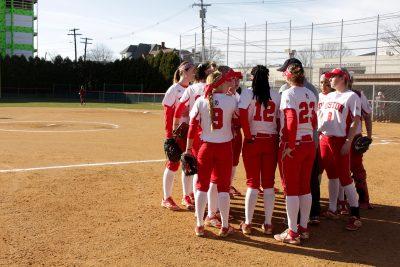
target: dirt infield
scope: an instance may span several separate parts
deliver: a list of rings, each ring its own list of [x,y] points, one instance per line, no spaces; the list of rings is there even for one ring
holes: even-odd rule
[[[225,239],[217,238],[215,229],[206,229],[207,238],[197,238],[194,234],[194,214],[190,212],[171,212],[161,208],[163,162],[140,162],[136,161],[163,159],[163,124],[161,111],[144,111],[104,109],[27,108],[0,108],[0,143],[2,150],[0,165],[0,265],[143,265],[147,266],[174,265],[227,265],[238,266],[261,265],[334,265],[355,264],[391,266],[399,266],[400,236],[400,177],[398,170],[400,159],[400,124],[374,124],[374,144],[365,156],[371,199],[375,209],[362,212],[363,224],[361,231],[351,232],[344,230],[344,218],[339,221],[324,221],[318,226],[311,228],[311,239],[300,246],[283,245],[257,231],[254,236],[246,237],[239,232]],[[273,220],[277,231],[283,230],[282,220],[285,210],[282,194],[278,194]],[[240,221],[244,216],[244,199],[240,197],[232,200],[233,225],[237,228]],[[235,186],[244,192],[245,188],[244,170],[241,163],[235,181]],[[254,222],[262,223],[262,203],[259,198]],[[179,201],[181,194],[181,182],[178,176],[174,188],[174,198]],[[325,176],[321,186],[322,196],[326,206],[327,180]],[[116,163],[116,165],[83,165],[94,163]],[[275,182],[280,189],[280,182],[278,174]],[[60,166],[53,169],[39,169],[50,166]]]

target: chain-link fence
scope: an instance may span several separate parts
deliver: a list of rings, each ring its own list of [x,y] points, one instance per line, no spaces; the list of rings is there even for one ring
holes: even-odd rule
[[[301,60],[305,68],[307,80],[318,87],[320,74],[338,67],[346,67],[355,77],[355,87],[364,91],[374,107],[374,119],[390,121],[400,121],[400,11],[390,13],[349,20],[329,21],[300,25],[294,20],[279,22],[265,21],[255,25],[249,25],[245,23],[240,27],[231,27],[221,26],[210,21],[206,24],[204,54],[206,60],[213,60],[230,66],[245,73],[243,87],[249,86],[249,72],[252,67],[258,64],[267,65],[270,71],[270,83],[272,88],[276,90],[285,82],[280,72],[276,71],[288,57],[295,57]],[[190,53],[194,61],[202,61],[202,43],[200,28],[195,28],[179,36],[181,49]]]

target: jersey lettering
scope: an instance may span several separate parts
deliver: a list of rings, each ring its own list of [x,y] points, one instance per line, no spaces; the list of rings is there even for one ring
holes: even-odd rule
[[[220,108],[213,108],[214,118],[213,123],[212,121],[213,127],[213,129],[221,129],[223,126],[223,110]]]

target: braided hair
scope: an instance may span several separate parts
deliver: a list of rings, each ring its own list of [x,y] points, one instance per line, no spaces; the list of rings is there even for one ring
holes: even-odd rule
[[[213,95],[218,88],[219,87],[212,89],[211,93],[208,95],[209,111],[211,122],[211,130],[213,130],[213,123],[215,119],[214,110],[214,102]],[[221,78],[222,78],[222,73],[218,71],[214,71],[214,72],[208,75],[207,78],[207,84],[211,84],[216,82],[217,81]]]
[[[254,96],[253,96],[260,104],[261,105],[263,104],[265,108],[267,108],[269,100],[271,100],[270,92],[269,77],[269,71],[265,66],[261,65],[256,65],[251,71],[252,76],[253,74],[252,87]]]

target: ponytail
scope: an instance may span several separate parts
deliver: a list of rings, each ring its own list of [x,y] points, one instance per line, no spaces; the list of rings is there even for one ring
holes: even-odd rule
[[[209,105],[209,111],[211,122],[211,130],[213,130],[213,123],[215,119],[214,108],[214,102],[213,95],[218,88],[217,86],[217,88],[213,88],[211,92],[207,97]],[[207,85],[212,84],[214,83],[221,78],[222,78],[222,73],[218,71],[216,71],[207,76]]]
[[[260,105],[264,105],[265,109],[266,108],[268,107],[268,103],[271,98],[270,94],[269,75],[269,71],[266,67],[261,65],[258,65],[252,69],[251,74],[253,75],[252,86],[254,96],[253,96]]]

